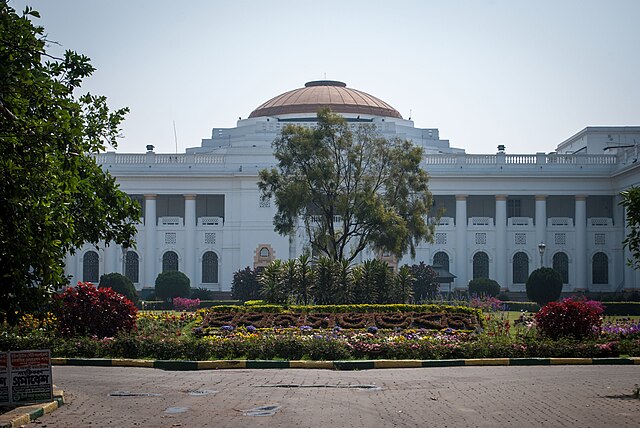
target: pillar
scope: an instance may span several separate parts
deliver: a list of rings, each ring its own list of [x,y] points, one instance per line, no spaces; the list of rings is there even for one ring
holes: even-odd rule
[[[197,264],[198,261],[195,252],[196,222],[196,195],[184,195],[184,201],[185,205],[184,209],[185,215],[184,223],[185,231],[185,250],[184,273],[190,280],[193,287],[197,287],[199,283],[198,278]]]
[[[467,258],[467,195],[456,195],[456,227],[455,231],[456,243],[456,259],[454,276],[456,274],[455,285],[457,289],[465,289],[468,287],[467,272],[467,267],[468,263]]]
[[[117,250],[115,242],[110,242],[108,246],[105,243],[104,252],[104,259],[103,274],[115,272],[120,272],[116,264],[117,258]]]
[[[588,276],[587,250],[586,215],[586,196],[582,195],[575,195],[575,247],[576,255],[575,259],[576,273],[576,278],[575,287],[576,291],[588,289],[589,274]]]
[[[508,290],[508,265],[507,244],[507,195],[495,195],[496,229],[496,247],[495,260],[496,276],[495,280],[500,284],[502,290]]]
[[[151,194],[149,195],[144,195],[145,201],[145,245],[143,258],[144,262],[144,269],[143,286],[153,286],[157,275],[156,266],[156,234],[157,228],[156,205],[156,194]]]
[[[546,211],[546,195],[535,195],[535,233],[536,237],[535,248],[535,253],[539,255],[538,250],[538,243],[544,243],[548,246],[546,235],[547,218]],[[543,253],[543,265],[547,265],[544,261],[548,252]]]

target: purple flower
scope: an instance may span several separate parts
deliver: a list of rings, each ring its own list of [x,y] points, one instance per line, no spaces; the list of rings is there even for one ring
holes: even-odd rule
[[[303,332],[309,332],[313,330],[312,326],[304,325],[300,327],[300,330]]]
[[[255,326],[251,325],[250,325],[246,327],[246,330],[249,332],[254,332],[258,329]]]
[[[221,327],[221,330],[224,331],[233,331],[234,329],[234,327],[230,325],[225,325]]]
[[[378,332],[378,328],[375,326],[370,326],[367,328],[367,332],[372,334],[376,334]]]

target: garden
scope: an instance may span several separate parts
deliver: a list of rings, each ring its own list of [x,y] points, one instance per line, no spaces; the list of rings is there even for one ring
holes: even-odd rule
[[[616,318],[603,316],[605,304],[580,297],[568,298],[546,304],[536,313],[506,311],[503,303],[494,297],[477,297],[455,304],[363,304],[320,305],[270,304],[263,301],[249,301],[241,305],[229,305],[198,309],[192,299],[177,300],[181,311],[141,311],[126,297],[110,288],[98,288],[88,283],[80,283],[56,296],[51,307],[40,315],[24,315],[16,325],[3,324],[0,333],[0,351],[27,349],[50,349],[53,357],[113,358],[199,360],[240,359],[263,360],[454,359],[481,358],[602,357],[640,356],[640,325],[636,317]]]

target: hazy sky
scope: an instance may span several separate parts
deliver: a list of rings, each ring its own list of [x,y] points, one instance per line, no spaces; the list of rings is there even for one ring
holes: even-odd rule
[[[107,96],[112,107],[130,106],[118,152],[142,152],[147,144],[155,144],[157,152],[175,152],[173,120],[177,127],[178,151],[200,145],[200,139],[210,137],[212,127],[232,127],[263,102],[283,92],[303,86],[305,82],[324,78],[344,81],[350,87],[375,95],[395,107],[406,119],[411,115],[417,127],[439,127],[441,137],[471,153],[495,153],[497,144],[505,144],[509,153],[552,152],[557,144],[587,126],[640,124],[640,0],[554,0],[326,1],[281,1],[13,0],[9,4],[21,11],[26,3],[38,10],[49,38],[62,46],[50,45],[54,54],[68,48],[89,56],[97,71],[84,85],[83,90]]]

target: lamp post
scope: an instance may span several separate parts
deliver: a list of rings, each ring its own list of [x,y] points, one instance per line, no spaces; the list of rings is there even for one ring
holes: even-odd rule
[[[542,241],[538,244],[538,248],[540,256],[540,268],[544,267],[543,258],[546,247],[546,243],[545,245]]]

